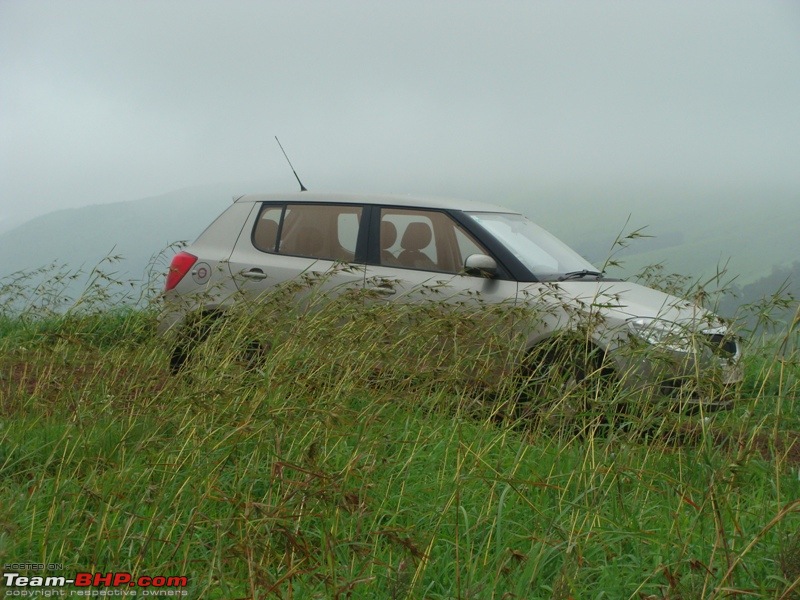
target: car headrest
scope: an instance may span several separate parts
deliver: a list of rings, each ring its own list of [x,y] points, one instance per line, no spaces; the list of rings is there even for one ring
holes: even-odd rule
[[[404,233],[401,243],[401,247],[405,250],[418,251],[428,246],[432,239],[432,232],[430,226],[422,222],[416,222],[408,225]]]
[[[397,230],[394,224],[388,221],[381,221],[380,238],[380,244],[381,250],[386,250],[395,244],[397,237]]]

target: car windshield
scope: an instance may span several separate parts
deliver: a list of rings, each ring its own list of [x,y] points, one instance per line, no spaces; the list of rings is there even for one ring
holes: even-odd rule
[[[551,234],[520,214],[469,212],[471,218],[488,231],[540,280],[555,280],[569,278],[587,278],[594,281],[599,274],[597,269],[568,246]]]

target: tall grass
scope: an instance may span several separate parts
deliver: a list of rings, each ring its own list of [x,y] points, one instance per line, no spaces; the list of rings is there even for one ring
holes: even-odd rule
[[[556,382],[533,401],[524,389],[541,371],[515,376],[518,352],[508,340],[519,312],[467,302],[455,311],[440,304],[400,308],[369,303],[347,294],[323,303],[304,285],[279,292],[256,305],[241,304],[223,319],[214,320],[177,375],[170,375],[169,362],[175,339],[156,337],[157,304],[112,310],[101,277],[83,297],[55,312],[40,303],[41,290],[14,284],[15,312],[7,307],[0,323],[0,562],[64,563],[64,575],[79,571],[130,571],[137,575],[186,575],[190,597],[217,598],[792,598],[800,589],[800,364],[797,320],[776,336],[748,348],[745,381],[730,412],[694,415],[674,414],[639,398],[626,426],[575,427],[571,416],[593,389]]]

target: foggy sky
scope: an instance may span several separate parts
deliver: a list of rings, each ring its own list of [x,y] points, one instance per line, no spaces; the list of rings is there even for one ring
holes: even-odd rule
[[[317,190],[468,194],[472,186],[491,187],[496,181],[519,188],[622,185],[659,186],[675,184],[711,188],[779,186],[800,190],[800,11],[797,4],[754,2],[395,2],[99,1],[0,0],[0,224],[63,208],[139,198],[199,184],[257,180],[271,189],[245,189],[241,192],[295,190],[297,186],[272,136],[278,134],[307,187]]]

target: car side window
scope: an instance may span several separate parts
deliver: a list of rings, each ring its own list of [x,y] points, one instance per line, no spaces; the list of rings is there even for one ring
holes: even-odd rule
[[[354,261],[362,211],[362,207],[347,205],[313,204],[288,204],[284,206],[265,206],[257,220],[253,235],[253,243],[259,250],[287,255],[348,262]]]
[[[391,266],[456,274],[462,271],[466,256],[477,253],[487,253],[445,212],[427,210],[390,208],[381,208],[379,240],[380,244],[380,264]]]
[[[338,216],[337,229],[339,246],[354,257],[357,243],[360,217],[360,208],[358,213],[353,212],[341,213]]]
[[[279,226],[283,211],[283,206],[265,206],[261,212],[255,226],[252,239],[254,246],[260,250],[267,252],[275,252],[277,243],[277,238]]]

